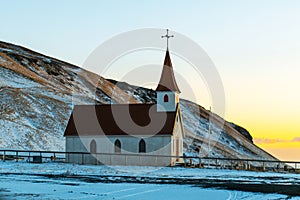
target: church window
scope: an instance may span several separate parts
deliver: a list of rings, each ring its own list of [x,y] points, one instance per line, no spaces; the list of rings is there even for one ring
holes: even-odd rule
[[[114,149],[115,153],[121,153],[121,144],[120,140],[117,139],[114,144]]]
[[[97,148],[95,140],[92,140],[90,143],[90,153],[95,154],[97,152]]]
[[[139,143],[139,153],[146,153],[146,144],[144,140],[145,139],[141,139]]]
[[[168,102],[169,100],[167,93],[165,96],[164,94],[164,102]]]

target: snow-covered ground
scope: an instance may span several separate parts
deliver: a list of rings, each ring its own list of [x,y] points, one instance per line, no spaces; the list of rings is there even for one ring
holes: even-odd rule
[[[0,161],[0,173],[10,173],[29,174],[42,175],[44,174],[59,175],[63,174],[68,175],[76,175],[97,176],[106,175],[117,176],[115,175],[124,176],[134,176],[139,177],[144,176],[156,178],[163,177],[187,179],[209,179],[230,180],[244,180],[249,181],[252,179],[256,182],[262,181],[261,182],[275,183],[298,184],[300,187],[300,174],[287,173],[243,171],[235,170],[194,168],[172,167],[162,167],[140,166],[127,166],[87,165],[70,164],[60,163],[48,163],[36,164],[23,162],[7,161],[6,162]]]
[[[271,194],[266,194],[245,192],[224,190],[219,190],[206,188],[194,187],[186,185],[172,185],[166,184],[162,185],[152,184],[117,183],[89,183],[75,180],[63,179],[51,179],[43,177],[30,176],[24,175],[21,176],[11,175],[1,176],[1,181],[0,198],[15,199],[95,199],[99,200],[118,199],[138,200],[145,199],[149,200],[166,199],[178,200],[193,199],[209,200],[214,199],[254,199],[252,200],[261,199],[283,199],[287,197],[285,195]]]
[[[0,162],[0,174],[1,178],[0,195],[0,199],[5,198],[9,199],[13,198],[22,199],[39,199],[43,198],[50,199],[187,199],[285,199],[290,197],[292,199],[300,199],[300,196],[291,196],[281,191],[282,195],[272,192],[259,193],[261,188],[280,186],[284,186],[287,188],[300,189],[300,174],[294,174],[271,173],[255,172],[250,172],[231,170],[201,169],[194,168],[148,167],[118,166],[89,166],[58,163],[47,163],[39,164],[8,162]],[[239,184],[243,185],[256,186],[259,192],[251,192],[241,191],[226,188],[221,185],[217,186],[212,184],[222,181],[225,185]]]

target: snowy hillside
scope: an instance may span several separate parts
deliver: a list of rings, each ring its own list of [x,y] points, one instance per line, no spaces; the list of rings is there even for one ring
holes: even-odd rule
[[[0,42],[0,96],[1,100],[0,109],[0,148],[19,149],[50,150],[64,150],[64,141],[63,134],[69,117],[74,104],[94,104],[121,103],[128,102],[132,103],[151,102],[156,102],[155,91],[144,88],[137,88],[125,83],[115,85],[117,81],[107,80],[95,74],[65,62],[37,53],[25,48],[2,42]],[[209,112],[202,107],[194,103],[181,99],[181,107],[184,121],[184,125],[187,135],[185,142],[185,152],[189,155],[196,155],[207,156],[209,147],[208,141],[210,141],[212,153],[209,155],[218,157],[241,158],[276,159],[269,154],[253,144],[251,135],[246,130],[239,126],[225,121],[217,115],[213,115],[212,133],[209,137],[208,130],[209,125],[208,120]]]

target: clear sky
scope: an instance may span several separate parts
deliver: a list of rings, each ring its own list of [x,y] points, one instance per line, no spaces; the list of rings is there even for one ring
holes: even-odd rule
[[[8,1],[0,0],[1,11],[0,16],[0,40],[22,45],[37,51],[72,63],[81,66],[89,54],[100,44],[114,35],[135,29],[152,27],[157,28],[168,28],[185,35],[198,43],[207,53],[216,65],[222,79],[226,96],[226,119],[234,122],[248,129],[254,137],[257,144],[282,159],[291,160],[300,160],[300,25],[300,1],[296,0],[225,0],[165,1],[157,0],[147,1],[143,0],[129,1],[82,1],[55,1],[45,0]]]

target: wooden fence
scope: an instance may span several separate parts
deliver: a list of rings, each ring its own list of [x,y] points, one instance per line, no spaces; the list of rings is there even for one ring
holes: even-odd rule
[[[92,154],[88,152],[72,152],[50,151],[43,151],[21,150],[0,150],[0,159],[4,162],[10,160],[18,162],[22,161],[23,162],[37,163],[48,162],[66,162],[71,155],[76,155],[81,157],[79,164],[88,164],[87,160],[92,156],[96,158],[100,156],[109,156],[111,157],[116,156],[120,156],[126,160],[133,157],[133,158],[141,160],[141,158],[148,157],[152,157],[154,161],[166,157],[171,158],[175,158],[183,161],[177,164],[178,166],[189,167],[209,168],[230,169],[242,170],[261,171],[289,172],[300,173],[300,162],[292,161],[269,160],[253,159],[238,159],[222,158],[208,157],[186,156],[174,156],[154,155],[144,154],[104,153],[100,153]],[[94,163],[100,165],[104,163],[98,162],[98,161]]]

